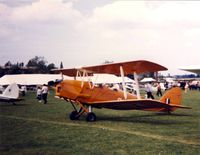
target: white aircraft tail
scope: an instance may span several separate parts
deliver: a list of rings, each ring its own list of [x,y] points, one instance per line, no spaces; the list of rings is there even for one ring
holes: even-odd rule
[[[19,88],[17,84],[15,83],[10,84],[3,92],[2,95],[3,97],[7,97],[11,98],[16,99],[19,97]]]

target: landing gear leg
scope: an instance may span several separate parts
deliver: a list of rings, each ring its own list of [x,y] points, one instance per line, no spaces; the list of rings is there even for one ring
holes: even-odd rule
[[[71,112],[69,116],[70,120],[78,120],[82,114],[82,106],[79,110],[78,112],[78,110],[75,106],[73,102],[71,100],[70,102],[72,105],[74,109],[75,110]]]
[[[89,106],[89,111],[86,117],[86,121],[88,122],[92,122],[96,121],[96,117],[95,113],[92,112],[92,108],[93,107]]]
[[[82,114],[86,113],[87,114],[86,117],[86,121],[88,122],[92,122],[96,121],[96,117],[95,113],[92,112],[92,106],[89,106],[88,108],[78,101],[74,102],[70,101],[70,102],[72,105],[74,109],[75,110],[71,112],[69,116],[70,120],[78,120]],[[80,109],[78,110],[75,105],[76,104],[80,106]]]

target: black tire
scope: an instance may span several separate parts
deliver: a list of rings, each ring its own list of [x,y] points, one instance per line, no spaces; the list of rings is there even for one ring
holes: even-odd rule
[[[91,112],[87,114],[86,119],[87,122],[95,122],[96,120],[96,115],[92,112]]]
[[[80,116],[78,112],[76,111],[72,111],[69,116],[70,120],[78,120]]]

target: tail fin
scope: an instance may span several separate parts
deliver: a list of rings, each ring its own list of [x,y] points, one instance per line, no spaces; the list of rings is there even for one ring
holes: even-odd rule
[[[15,83],[10,84],[7,88],[6,88],[2,94],[3,96],[8,97],[15,99],[17,99],[19,96],[19,88],[17,84]]]
[[[174,87],[172,88],[166,92],[162,98],[161,97],[160,101],[167,104],[179,106],[181,105],[182,97],[181,89],[178,87]]]

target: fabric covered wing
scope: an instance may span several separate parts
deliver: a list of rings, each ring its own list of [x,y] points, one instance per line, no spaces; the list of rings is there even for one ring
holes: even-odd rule
[[[119,110],[140,110],[157,111],[162,111],[164,109],[171,108],[171,106],[167,104],[160,102],[156,100],[143,99],[141,100],[120,100],[108,101],[104,101],[88,103],[88,104],[94,106],[92,107],[101,108],[105,108]]]
[[[135,72],[138,74],[148,72],[153,72],[166,70],[168,69],[160,65],[153,62],[148,61],[144,60],[137,60],[139,61],[135,61],[125,62],[117,63],[101,65],[96,66],[84,67],[82,68],[91,71],[95,73],[105,73],[117,75],[117,76],[120,75],[120,69],[119,71],[120,66],[122,66],[124,70],[124,74],[126,75],[131,74]]]
[[[167,70],[167,68],[153,62],[148,61],[144,60],[139,60],[137,61],[133,61],[116,63],[99,65],[95,66],[82,67],[77,69],[76,68],[66,69],[61,69],[51,70],[55,72],[55,73],[59,73],[61,72],[65,75],[72,76],[76,76],[76,74],[78,70],[81,71],[86,70],[91,76],[92,74],[93,73],[104,73],[118,75],[116,76],[120,75],[120,66],[122,66],[124,70],[124,73],[125,75],[132,74],[135,72],[138,74],[147,72],[151,72],[162,71]]]

